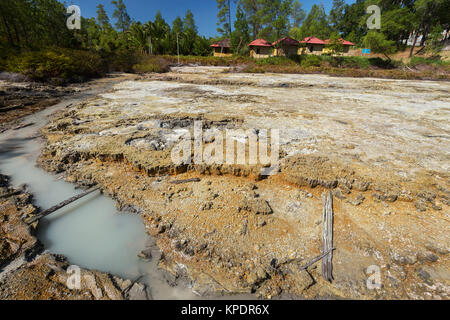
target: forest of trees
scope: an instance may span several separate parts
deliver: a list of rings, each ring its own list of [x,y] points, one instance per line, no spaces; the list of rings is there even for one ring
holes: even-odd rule
[[[301,2],[297,0],[217,0],[218,10],[218,32],[224,37],[231,37],[233,44],[244,42],[257,38],[263,38],[269,41],[273,41],[284,36],[290,36],[298,40],[313,36],[325,39],[338,35],[361,46],[376,38],[381,44],[395,49],[403,46],[403,40],[408,39],[410,32],[416,30],[424,36],[418,45],[423,45],[430,35],[440,33],[450,28],[450,1],[446,0],[357,0],[352,4],[346,4],[344,0],[333,0],[331,9],[328,16],[323,4],[314,4],[308,14],[303,10]],[[374,31],[368,31],[366,23],[369,16],[366,12],[366,7],[375,4],[381,8],[382,16],[381,30],[374,37]],[[233,27],[231,26],[229,17],[232,12],[236,12]]]
[[[114,11],[112,18],[108,16],[103,5],[97,5],[97,18],[82,18],[81,30],[69,30],[66,26],[67,13],[64,4],[56,0],[9,0],[0,2],[0,49],[3,53],[13,50],[32,50],[53,46],[93,51],[103,56],[120,51],[173,55],[179,53],[183,55],[211,55],[210,44],[220,39],[229,38],[236,53],[246,54],[247,43],[256,38],[262,38],[272,41],[288,35],[299,40],[309,36],[324,38],[341,36],[360,45],[377,42],[388,47],[401,47],[404,39],[408,38],[411,31],[417,30],[424,35],[421,45],[428,39],[434,39],[437,33],[450,28],[450,0],[357,0],[352,4],[347,4],[342,0],[333,0],[331,10],[328,15],[323,4],[315,4],[307,14],[298,0],[216,0],[218,11],[217,20],[219,37],[207,38],[199,34],[193,13],[188,9],[183,17],[178,17],[170,23],[165,20],[159,11],[152,21],[138,22],[130,17],[124,0],[113,0]],[[377,4],[382,10],[381,30],[368,32],[366,24],[367,17],[366,8],[371,4]]]
[[[157,12],[154,20],[143,23],[135,21],[128,14],[125,1],[121,0],[115,0],[111,2],[115,8],[112,18],[108,17],[103,5],[97,5],[97,18],[82,18],[81,25],[81,30],[69,30],[66,26],[67,16],[65,5],[56,0],[9,0],[0,2],[0,50],[17,49],[38,49],[50,46],[79,49],[91,50],[106,54],[119,50],[135,50],[141,52],[159,54],[177,54],[179,49],[181,55],[208,55],[210,51],[210,40],[199,35],[192,12],[188,9],[184,17],[177,17],[170,25],[165,21],[160,12]]]

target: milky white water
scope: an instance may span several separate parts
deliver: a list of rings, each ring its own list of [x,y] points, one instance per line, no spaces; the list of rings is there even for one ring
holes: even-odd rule
[[[96,192],[60,210],[41,221],[38,232],[38,237],[48,251],[66,256],[70,263],[85,268],[108,272],[126,279],[134,280],[142,277],[139,281],[147,284],[149,295],[155,299],[193,299],[197,297],[189,288],[171,287],[164,279],[162,270],[158,270],[157,264],[159,257],[157,248],[153,247],[153,259],[149,262],[142,261],[137,256],[139,252],[149,246],[152,241],[145,231],[144,225],[138,215],[117,211],[112,200]],[[40,127],[46,124],[48,115],[55,111],[66,107],[70,104],[77,101],[67,101],[25,118],[23,123],[34,123],[34,125],[17,130],[8,130],[0,135],[0,172],[11,177],[11,183],[16,187],[22,184],[26,184],[33,195],[37,206],[46,209],[81,192],[72,185],[36,167],[36,160],[40,152],[41,142],[36,136]]]

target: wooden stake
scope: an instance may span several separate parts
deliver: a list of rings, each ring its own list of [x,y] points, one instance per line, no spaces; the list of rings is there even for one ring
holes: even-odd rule
[[[333,239],[333,197],[331,191],[323,194],[323,249],[323,253],[329,253],[322,259],[322,272],[323,278],[327,281],[331,282],[333,280],[332,271]]]

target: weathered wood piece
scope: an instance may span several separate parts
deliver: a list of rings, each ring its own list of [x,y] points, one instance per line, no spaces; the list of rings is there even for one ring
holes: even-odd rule
[[[307,265],[300,267],[300,270],[305,270],[314,264],[327,256],[332,254],[332,250],[333,251],[337,248],[332,248],[332,249],[318,256],[312,260]]]
[[[333,279],[332,273],[333,237],[333,201],[333,197],[331,191],[323,194],[323,253],[329,253],[322,259],[322,272],[323,278],[327,281],[331,282]]]
[[[198,178],[194,178],[192,179],[178,180],[170,181],[170,184],[181,184],[194,182],[198,182],[202,181]]]
[[[90,189],[85,192],[70,198],[46,210],[37,215],[25,219],[25,223],[32,224],[37,221],[41,219],[70,204],[94,192],[100,189],[100,188],[101,187],[97,186]]]

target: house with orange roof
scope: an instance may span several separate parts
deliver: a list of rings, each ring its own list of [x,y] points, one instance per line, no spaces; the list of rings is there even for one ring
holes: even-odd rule
[[[263,39],[256,39],[249,44],[250,52],[250,57],[252,57],[258,59],[263,58],[267,58],[273,56],[273,44]]]
[[[231,43],[230,39],[225,39],[221,41],[219,41],[211,45],[210,47],[212,47],[214,51],[214,56],[217,57],[228,57],[233,55],[232,51],[231,50]]]
[[[276,56],[286,56],[284,57],[296,55],[298,54],[298,50],[300,43],[296,40],[289,37],[285,37],[276,41],[272,44],[274,48],[273,55]]]
[[[298,51],[298,54],[312,54],[321,55],[326,44],[325,41],[322,40],[316,37],[307,37],[301,41],[300,42],[301,46],[302,45]]]

